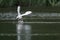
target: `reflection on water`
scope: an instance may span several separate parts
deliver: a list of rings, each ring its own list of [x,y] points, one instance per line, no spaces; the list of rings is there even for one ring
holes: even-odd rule
[[[31,38],[31,34],[30,36],[31,32],[31,27],[28,25],[24,25],[23,21],[21,21],[19,20],[17,24],[17,40],[30,40]]]
[[[30,22],[26,23],[22,21],[18,21],[17,25],[16,23],[10,23],[10,22],[12,22],[12,21],[8,21],[8,22],[6,21],[4,23],[1,23],[1,22],[4,22],[2,21],[0,22],[0,40],[37,40],[38,39],[38,40],[60,40],[60,23],[36,23],[36,22],[31,22],[29,23]],[[17,30],[17,34],[16,34],[16,27],[17,27],[17,29],[19,29],[20,31]],[[15,20],[14,22],[16,22]],[[9,23],[8,22],[9,22]],[[32,28],[31,28],[32,27]],[[31,31],[32,31],[32,32]],[[3,34],[2,34],[3,33]],[[1,35],[2,34],[2,35]],[[16,34],[16,35],[15,34]],[[31,34],[31,35],[30,34]],[[17,37],[18,37],[18,38]],[[17,39],[16,39],[17,38]]]

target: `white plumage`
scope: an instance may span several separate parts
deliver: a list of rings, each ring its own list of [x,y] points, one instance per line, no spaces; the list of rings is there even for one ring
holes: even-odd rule
[[[17,15],[16,19],[22,19],[22,16],[28,15],[32,13],[31,11],[28,11],[23,14],[20,13],[20,6],[18,6],[17,9],[18,17]]]

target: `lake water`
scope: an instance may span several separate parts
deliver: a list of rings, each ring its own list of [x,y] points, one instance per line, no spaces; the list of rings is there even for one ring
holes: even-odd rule
[[[30,15],[23,17],[23,20],[24,22],[19,21],[15,19],[17,15],[15,11],[15,13],[13,12],[14,13],[10,12],[8,13],[0,13],[0,40],[19,40],[17,39],[24,40],[60,40],[60,13],[37,13],[35,12]],[[18,29],[19,29],[19,30],[18,31]]]

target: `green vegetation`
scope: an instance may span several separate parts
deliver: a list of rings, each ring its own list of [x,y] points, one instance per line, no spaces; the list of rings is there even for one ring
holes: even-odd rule
[[[60,4],[60,0],[0,0],[0,7],[12,7],[16,6],[19,1],[19,4],[22,6],[29,6],[27,7],[32,6],[36,6],[34,7],[39,6],[52,6],[53,7],[58,6],[59,8]]]

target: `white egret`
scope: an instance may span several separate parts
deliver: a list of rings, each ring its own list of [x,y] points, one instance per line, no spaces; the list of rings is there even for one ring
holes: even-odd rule
[[[23,14],[20,13],[20,6],[17,7],[18,17],[17,15],[16,19],[22,19],[22,16],[28,15],[32,13],[31,11],[28,11]]]
[[[21,14],[21,12],[20,12],[20,6],[17,7],[17,13],[19,14],[17,15],[16,19],[18,19],[18,23],[17,23],[17,40],[23,40],[23,38],[26,38],[24,40],[29,40],[30,39],[30,27],[28,26],[27,25],[25,26],[23,24],[22,16],[24,16],[33,13],[30,11],[25,12],[24,14]],[[21,36],[21,34],[24,34],[24,32],[22,32],[24,30],[26,35],[23,35]],[[23,37],[23,38],[22,37]]]

